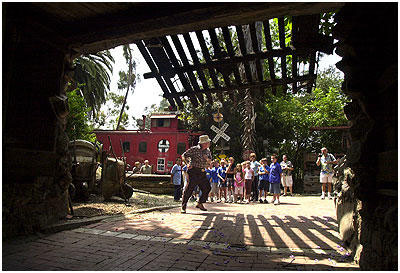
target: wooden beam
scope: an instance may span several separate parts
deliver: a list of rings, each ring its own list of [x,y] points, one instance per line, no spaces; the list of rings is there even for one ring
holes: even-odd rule
[[[317,75],[306,75],[304,76],[299,76],[295,79],[290,78],[282,79],[276,79],[273,84],[271,80],[270,80],[259,82],[247,83],[240,86],[224,87],[222,87],[218,89],[214,88],[210,88],[210,89],[206,91],[205,90],[202,92],[218,93],[216,94],[223,92],[230,92],[234,90],[238,90],[258,88],[267,88],[269,87],[293,83],[294,81],[303,82],[307,82],[306,85],[301,86],[301,88],[306,87],[309,81],[315,80],[316,76]],[[191,93],[187,92],[179,92],[179,93],[163,95],[167,98],[174,98],[177,96],[187,96]]]
[[[296,54],[293,54],[292,57],[292,77],[295,78],[296,78],[298,73],[297,72],[297,61],[298,59]],[[294,82],[292,85],[292,90],[294,94],[297,93],[297,82]]]
[[[235,24],[239,25],[260,20],[283,16],[291,16],[307,14],[318,14],[340,8],[344,3],[323,2],[319,3],[285,2],[267,2],[265,3],[135,3],[128,9],[118,12],[106,12],[89,18],[84,16],[81,20],[65,23],[64,28],[61,35],[68,38],[70,47],[81,53],[92,53],[140,40],[193,31]],[[56,3],[59,5],[68,7],[69,3]],[[89,3],[91,4],[95,7],[96,3]]]
[[[137,41],[136,44],[138,48],[145,60],[149,67],[151,71],[156,71],[157,69],[147,50],[144,45],[144,41]],[[162,77],[157,75],[155,78],[159,84],[165,95],[173,94],[174,90],[176,94],[176,89],[171,89],[171,93],[170,92],[164,82],[162,78]],[[179,97],[174,98],[179,106],[179,107],[183,108],[184,106],[182,102]],[[169,102],[171,106],[175,107],[176,105],[173,99],[168,99],[168,103]]]
[[[253,50],[255,54],[259,53],[260,52],[260,48],[259,43],[257,37],[255,22],[248,25],[250,26],[250,30],[252,45]],[[263,81],[263,74],[260,62],[261,60],[261,58],[255,60],[256,68],[258,79],[259,81]]]
[[[310,75],[315,73],[316,56],[316,54],[318,53],[314,52],[310,54],[309,72]],[[312,92],[313,84],[314,86],[315,81],[314,81],[310,83],[307,88],[307,92],[310,93]]]
[[[184,65],[189,65],[189,62],[186,56],[185,52],[177,35],[171,35],[171,38],[176,49],[183,64]],[[203,94],[200,93],[200,88],[197,82],[197,80],[193,73],[193,71],[188,71],[187,73],[191,83],[195,91],[196,95],[196,96],[199,100],[202,105],[204,102]]]
[[[284,17],[279,17],[278,20],[279,37],[280,47],[281,49],[285,49],[286,48],[285,41],[285,30]],[[286,56],[282,56],[281,59],[282,78],[283,79],[287,78],[287,77]],[[283,86],[284,92],[285,94],[286,92],[287,86]]]
[[[252,81],[251,77],[250,68],[248,62],[259,59],[265,59],[275,57],[284,57],[287,55],[291,55],[298,52],[299,56],[301,54],[308,54],[312,50],[303,50],[299,51],[288,48],[283,49],[275,49],[267,51],[263,51],[256,53],[246,54],[242,56],[236,56],[225,59],[219,60],[211,60],[204,63],[194,63],[193,65],[183,66],[174,69],[174,73],[180,72],[185,73],[189,71],[201,70],[208,69],[213,69],[225,66],[233,66],[242,63],[245,65],[246,79],[250,82]],[[160,71],[156,73],[152,72],[143,74],[145,79],[154,77],[157,75],[165,76],[170,74],[172,72],[164,72]],[[238,32],[239,42],[241,44],[241,36]],[[241,51],[243,55],[242,47],[240,44]]]
[[[215,28],[211,29],[208,29],[208,30],[214,50],[214,59],[221,59],[225,58],[227,53],[225,51],[221,50]],[[227,87],[232,87],[229,76],[232,72],[230,67],[219,67],[221,68],[216,70],[220,72]],[[232,101],[233,101],[233,94],[229,93],[229,95]],[[206,62],[207,64],[207,59]]]
[[[297,63],[298,57],[297,59],[297,54],[292,54],[292,76],[293,78],[297,77]],[[297,33],[296,29],[297,25],[297,17],[293,17],[295,18],[292,18],[292,39],[295,40],[296,38]],[[294,82],[292,86],[292,91],[294,94],[297,93],[297,82]]]
[[[159,39],[170,59],[174,68],[179,68],[180,66],[178,61],[171,47],[167,38],[165,37],[164,37],[159,38]],[[182,72],[178,72],[178,77],[180,80],[185,91],[188,91],[192,93],[190,96],[189,94],[189,99],[194,106],[197,107],[198,103],[196,97],[193,95],[194,92],[192,88],[188,82],[186,77]]]
[[[198,39],[205,61],[209,63],[211,62],[211,57],[204,38],[202,31],[195,31],[197,39]],[[215,68],[207,67],[208,70],[214,86],[216,88],[220,88],[220,85],[214,69]],[[218,97],[221,102],[223,102],[224,101],[222,95],[223,94],[217,94]]]
[[[189,34],[190,33],[184,33],[183,36],[189,51],[194,64],[196,65],[200,64],[200,62],[195,49],[191,38]],[[202,84],[203,89],[208,90],[209,88],[207,81],[203,72],[203,70],[199,69],[197,72],[199,76],[200,80]],[[212,104],[213,104],[213,100],[211,95],[207,92],[206,91],[206,96],[209,103]]]
[[[252,82],[251,71],[250,66],[246,60],[245,62],[245,58],[249,56],[246,47],[246,45],[244,37],[243,30],[241,25],[236,25],[238,26],[235,26],[237,32],[240,49],[242,55],[241,59],[243,60],[242,63],[243,63],[245,68],[245,73],[248,84]]]
[[[272,51],[272,41],[270,33],[270,27],[269,22],[268,20],[264,20],[263,23],[264,29],[264,33],[267,51]],[[273,82],[274,81],[276,77],[274,67],[274,62],[273,57],[268,57],[268,67],[271,81]],[[276,88],[274,85],[272,88],[272,92],[275,96],[276,92]]]
[[[235,57],[235,53],[234,51],[232,42],[229,29],[228,27],[222,27],[222,31],[225,42],[227,48],[228,54],[231,57],[229,58],[233,58]],[[237,85],[241,85],[242,83],[239,71],[237,64],[235,64],[233,69],[235,80]]]

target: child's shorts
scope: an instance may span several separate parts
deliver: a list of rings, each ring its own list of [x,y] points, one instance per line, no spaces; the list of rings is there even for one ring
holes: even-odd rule
[[[233,189],[234,185],[234,179],[232,178],[228,178],[226,179],[227,185],[228,187],[232,187]]]
[[[227,187],[227,182],[225,179],[225,182],[220,181],[218,184],[219,187]]]
[[[281,190],[280,187],[280,183],[270,183],[270,188],[269,192],[275,194],[280,194]]]
[[[211,183],[211,193],[215,195],[219,194],[218,193],[218,183],[212,182]]]
[[[243,195],[244,189],[243,185],[239,187],[235,187],[235,194],[237,195],[240,194],[238,195]]]
[[[268,191],[269,189],[269,181],[263,180],[259,180],[259,184],[258,189],[261,190]]]

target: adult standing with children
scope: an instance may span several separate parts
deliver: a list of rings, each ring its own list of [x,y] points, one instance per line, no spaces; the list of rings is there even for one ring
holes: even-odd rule
[[[283,155],[283,160],[280,164],[282,169],[282,185],[284,189],[284,193],[283,196],[286,196],[287,194],[287,189],[289,188],[290,191],[290,195],[293,196],[292,188],[293,186],[292,171],[294,170],[293,165],[290,161],[289,162],[286,155]]]
[[[226,173],[227,175],[228,198],[228,200],[231,204],[234,200],[234,183],[234,170],[235,166],[234,163],[234,159],[235,158],[231,157],[229,158],[229,162]]]
[[[320,181],[322,185],[322,192],[321,199],[325,199],[325,196],[326,184],[328,184],[328,198],[332,200],[331,192],[332,188],[333,168],[333,164],[337,164],[337,161],[333,155],[329,153],[328,152],[327,148],[323,147],[321,150],[321,154],[319,154],[316,163],[317,166],[321,166]]]
[[[256,160],[256,155],[255,153],[251,153],[250,156],[250,166],[252,170],[253,168],[254,173],[251,190],[252,192],[252,201],[256,202],[258,199],[258,192],[259,174],[258,176],[259,167],[262,165],[257,161]]]
[[[189,179],[187,184],[184,190],[182,201],[181,213],[186,213],[186,209],[187,203],[195,187],[198,185],[202,193],[196,206],[199,210],[207,211],[203,205],[206,201],[209,193],[211,189],[209,181],[208,181],[205,173],[205,169],[208,164],[210,164],[212,157],[210,149],[209,150],[211,140],[209,139],[208,135],[200,135],[198,145],[190,148],[182,154],[182,158],[188,165],[188,173]]]

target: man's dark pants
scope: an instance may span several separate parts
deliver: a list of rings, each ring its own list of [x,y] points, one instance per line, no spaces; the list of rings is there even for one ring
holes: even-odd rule
[[[189,179],[183,193],[182,206],[183,209],[186,209],[186,206],[189,199],[195,187],[198,185],[202,193],[199,200],[199,203],[205,203],[207,199],[209,193],[211,189],[210,183],[207,179],[205,172],[203,172],[200,168],[196,168],[192,168],[188,170]]]
[[[181,196],[181,192],[182,186],[180,185],[174,185],[174,199],[175,201],[179,201]]]
[[[258,199],[258,188],[259,176],[257,175],[258,176],[254,176],[254,179],[252,183],[252,200],[255,201],[253,200],[257,201]]]

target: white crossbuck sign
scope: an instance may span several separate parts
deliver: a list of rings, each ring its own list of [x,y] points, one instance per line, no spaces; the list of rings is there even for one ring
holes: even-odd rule
[[[213,143],[217,143],[217,142],[220,138],[221,137],[228,141],[230,140],[230,137],[226,134],[223,132],[226,130],[229,125],[228,123],[224,123],[224,124],[220,129],[213,125],[211,126],[211,130],[213,130],[216,134],[212,141]]]

